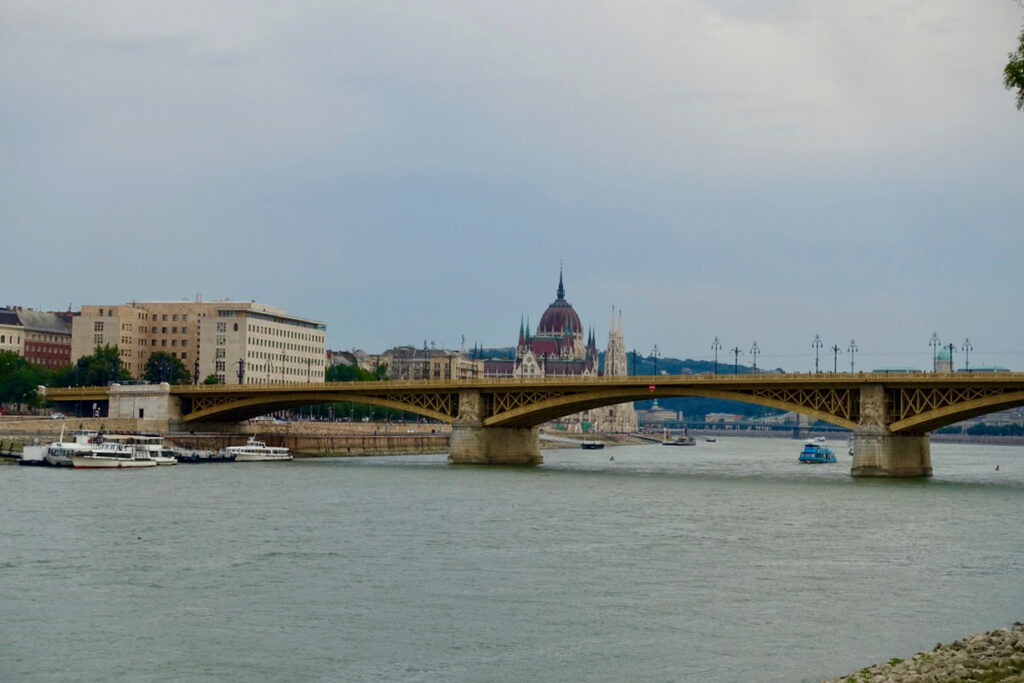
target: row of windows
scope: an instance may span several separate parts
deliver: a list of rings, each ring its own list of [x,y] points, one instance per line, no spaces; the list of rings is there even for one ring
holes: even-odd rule
[[[59,343],[70,343],[70,337],[66,336],[46,334],[42,334],[29,332],[26,335],[26,340]]]
[[[101,308],[98,311],[98,317],[113,317],[115,309],[107,309],[105,314],[105,309]],[[162,321],[168,321],[168,314],[159,314],[153,313],[151,319],[155,322],[158,318]],[[139,320],[150,320],[150,315],[146,313],[138,313],[137,316]],[[170,314],[172,322],[179,320],[179,314]],[[180,314],[180,320],[187,322],[188,320],[188,314]]]
[[[58,355],[65,356],[70,356],[70,347],[59,347],[47,346],[36,344],[30,344],[26,343],[25,348],[25,354],[33,353]]]
[[[9,343],[14,344],[21,344],[21,339],[20,335],[10,335],[0,334],[0,344],[5,344]]]

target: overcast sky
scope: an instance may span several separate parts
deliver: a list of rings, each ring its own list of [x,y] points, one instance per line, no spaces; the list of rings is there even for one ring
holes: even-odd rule
[[[1000,78],[1024,20],[1024,10],[1010,0],[759,0],[327,2],[68,2],[0,0],[0,230],[3,258],[0,303],[60,310],[132,300],[254,299],[327,324],[329,348],[380,351],[397,344],[513,345],[522,315],[536,321],[554,297],[562,262],[568,299],[605,346],[612,305],[623,309],[627,348],[682,358],[709,358],[716,334],[725,349],[760,345],[759,365],[803,372],[814,368],[813,335],[823,339],[822,366],[832,367],[831,347],[858,344],[857,369],[898,365],[931,369],[931,333],[958,348],[971,337],[970,365],[1002,365],[1024,371],[1023,221],[1024,118]]]

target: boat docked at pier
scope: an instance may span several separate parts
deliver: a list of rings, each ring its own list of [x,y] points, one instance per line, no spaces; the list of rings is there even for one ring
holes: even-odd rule
[[[259,441],[254,437],[250,437],[244,446],[227,446],[222,452],[229,456],[234,456],[234,461],[239,462],[272,461],[293,460],[292,456],[286,447],[267,446],[265,442]]]
[[[810,439],[805,442],[804,447],[799,456],[799,461],[802,463],[816,464],[833,463],[838,462],[833,451],[824,445],[824,439]]]
[[[45,464],[49,466],[60,467],[73,467],[72,456],[77,454],[82,455],[90,453],[99,443],[101,438],[98,432],[90,430],[74,430],[71,434],[71,440],[65,441],[63,426],[58,440],[47,445],[43,457]]]
[[[75,469],[110,469],[152,467],[156,466],[157,462],[151,458],[147,450],[115,441],[106,441],[95,445],[91,451],[84,453],[74,453],[69,456]]]

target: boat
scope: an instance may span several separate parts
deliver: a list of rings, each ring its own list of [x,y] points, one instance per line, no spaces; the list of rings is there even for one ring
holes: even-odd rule
[[[583,440],[579,446],[583,449],[603,449],[605,445],[603,442],[597,441]]]
[[[48,447],[44,445],[25,445],[18,460],[18,464],[25,466],[49,466],[45,458],[47,453]]]
[[[44,460],[47,465],[57,467],[73,467],[71,456],[75,454],[86,454],[91,452],[99,442],[101,438],[98,432],[90,430],[76,430],[71,433],[72,440],[64,441],[64,427],[62,427],[58,440],[47,445]]]
[[[245,446],[227,446],[222,452],[229,456],[233,456],[236,462],[270,461],[293,460],[292,456],[286,447],[279,447],[267,446],[264,442],[256,440],[255,437],[250,437]]]
[[[234,462],[235,455],[229,454],[224,451],[199,450],[184,448],[175,448],[174,455],[179,463],[188,464],[196,464],[218,462]]]
[[[86,453],[73,453],[69,456],[75,469],[80,469],[135,468],[144,467],[155,467],[157,463],[150,456],[148,450],[114,441],[105,441],[95,445],[91,451]]]
[[[716,443],[717,439],[713,437],[709,437],[704,440],[708,443]]]
[[[671,439],[666,439],[662,441],[662,445],[673,446],[694,446],[696,442],[695,438],[687,433],[689,432],[685,428],[683,434],[677,436]]]
[[[798,458],[801,463],[820,464],[837,462],[836,456],[831,449],[827,448],[824,444],[824,439],[810,439],[805,442],[804,447]]]
[[[176,455],[172,449],[164,444],[163,439],[160,435],[128,434],[111,434],[104,437],[104,442],[119,443],[126,447],[130,447],[138,450],[145,451],[158,466],[166,466],[179,464]]]

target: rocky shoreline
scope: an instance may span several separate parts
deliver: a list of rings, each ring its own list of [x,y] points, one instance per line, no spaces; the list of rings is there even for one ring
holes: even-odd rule
[[[967,637],[949,644],[937,644],[933,650],[916,654],[909,660],[892,659],[887,663],[865,668],[855,673],[832,679],[826,679],[821,683],[945,683],[949,682],[1008,683],[1024,683],[1024,623],[1016,622],[1012,628],[1003,628]]]

